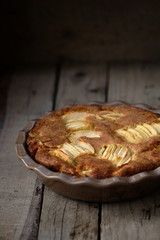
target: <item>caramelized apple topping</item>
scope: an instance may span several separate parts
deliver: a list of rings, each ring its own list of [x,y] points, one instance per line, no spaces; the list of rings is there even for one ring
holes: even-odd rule
[[[88,112],[70,112],[72,113],[67,113],[62,116],[64,117],[62,117],[65,122],[67,123],[77,121],[85,121],[86,117],[88,117],[94,115]]]
[[[73,121],[75,122],[70,122],[66,123],[66,127],[70,130],[74,130],[72,131],[77,130],[81,130],[90,129],[92,125],[90,123],[83,121]]]
[[[160,135],[160,123],[150,123],[152,124],[145,123],[141,123],[143,124],[139,124],[133,127],[129,127],[121,129],[116,130],[117,134],[124,138],[127,141],[131,143],[136,143],[134,144],[142,143],[149,140],[149,138],[159,135]]]
[[[123,115],[125,114],[116,112],[108,111],[103,111],[98,114],[101,119],[111,120],[115,121],[114,120],[120,119],[118,118],[125,116]]]
[[[76,137],[76,139],[81,137],[94,138],[100,138],[101,134],[101,132],[100,131],[90,130],[81,130],[83,131],[79,131],[71,133],[70,137],[71,139],[75,139]]]
[[[52,113],[43,120],[39,121],[28,135],[27,142],[28,148],[31,154],[38,162],[42,163],[49,168],[78,177],[83,177],[106,178],[114,176],[129,176],[146,169],[150,170],[159,165],[160,141],[160,118],[156,115],[133,107],[125,106],[116,107],[94,106],[95,107],[90,106],[86,107],[82,105],[81,107],[70,107],[66,109],[62,109],[56,113]]]
[[[89,129],[93,128],[92,127],[92,124],[88,122],[87,122],[86,118],[93,115],[94,114],[92,114],[88,112],[72,112],[70,113],[66,113],[62,118],[65,123],[67,129],[74,131]]]
[[[56,156],[59,157],[65,161],[72,162],[72,160],[73,160],[78,157],[85,154],[93,154],[94,152],[94,150],[92,146],[88,143],[81,142],[83,143],[78,145],[77,145],[73,143],[65,143],[59,147],[59,149],[54,150],[50,152],[51,154]]]
[[[100,158],[109,160],[113,162],[118,167],[119,167],[129,162],[129,161],[134,159],[137,154],[137,153],[129,148],[129,147],[118,144],[109,144],[109,145],[102,147],[98,154]]]

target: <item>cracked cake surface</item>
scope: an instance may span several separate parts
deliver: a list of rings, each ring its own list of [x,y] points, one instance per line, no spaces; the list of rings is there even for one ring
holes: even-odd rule
[[[28,135],[27,140],[28,149],[32,157],[39,163],[54,171],[65,173],[75,177],[89,177],[101,179],[107,178],[115,176],[122,177],[127,177],[143,171],[150,171],[160,166],[160,117],[152,112],[136,107],[126,105],[108,106],[76,105],[61,109],[51,113],[46,117],[37,121],[35,125]]]

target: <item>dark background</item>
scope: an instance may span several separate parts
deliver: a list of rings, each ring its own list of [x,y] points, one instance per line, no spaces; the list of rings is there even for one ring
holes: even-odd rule
[[[94,62],[99,61],[141,61],[160,60],[160,1],[132,1],[122,0],[124,1],[86,0],[77,1],[75,0],[61,0],[57,1],[53,0],[39,0],[17,1],[19,0],[7,1],[3,0],[0,4],[0,25],[1,33],[0,56],[0,64],[17,64],[40,63],[45,64],[57,62],[72,61],[90,61]]]

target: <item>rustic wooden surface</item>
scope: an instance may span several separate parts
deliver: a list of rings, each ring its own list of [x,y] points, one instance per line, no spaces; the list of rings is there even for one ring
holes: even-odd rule
[[[154,239],[160,239],[160,190],[159,192],[151,194],[148,196],[137,200],[129,201],[123,203],[109,204],[102,204],[101,235],[101,239],[105,239],[114,240],[128,239],[132,240],[141,239],[145,239],[149,240]],[[124,65],[111,65],[110,70],[108,93],[108,101],[119,99],[130,102],[135,103],[139,102],[148,104],[155,107],[160,107],[160,77],[159,64],[128,64]]]
[[[18,131],[23,128],[29,119],[33,118],[47,110],[51,109],[52,105],[52,100],[55,77],[54,68],[52,71],[44,70],[45,71],[37,70],[14,72],[10,77],[10,83],[8,89],[8,95],[6,100],[5,117],[0,137],[0,187],[0,239],[19,239],[26,221],[30,206],[35,184],[36,176],[30,171],[26,171],[23,165],[17,159],[15,152],[15,143]],[[4,75],[1,81],[6,81]],[[47,84],[45,83],[47,78]]]
[[[41,219],[39,234],[39,240],[48,239],[77,239],[97,239],[98,233],[98,220],[99,204],[88,204],[64,198],[58,195],[47,188],[45,188]],[[56,108],[60,108],[66,106],[70,104],[80,104],[90,102],[94,100],[105,101],[106,68],[105,65],[77,66],[64,66],[61,71],[59,82],[59,86],[57,94],[56,104]],[[47,221],[49,217],[50,221]]]
[[[141,239],[151,240],[160,239],[160,192],[158,191],[142,198],[118,203],[90,203],[72,200],[59,195],[53,192],[48,188],[43,186],[39,180],[37,180],[35,174],[25,168],[25,166],[17,159],[14,148],[17,132],[24,127],[28,120],[33,118],[45,111],[53,109],[57,109],[70,104],[76,104],[90,102],[96,100],[102,101],[119,100],[127,101],[132,103],[139,102],[143,102],[151,105],[155,107],[160,107],[160,95],[159,91],[160,87],[160,63],[143,64],[111,64],[107,66],[105,64],[97,65],[86,64],[78,65],[77,64],[46,68],[27,69],[13,71],[0,75],[1,79],[0,88],[2,92],[0,99],[0,106],[4,106],[0,109],[1,126],[0,137],[0,178],[1,182],[0,187],[0,240],[14,240],[73,239],[119,240],[124,239],[136,240]]]

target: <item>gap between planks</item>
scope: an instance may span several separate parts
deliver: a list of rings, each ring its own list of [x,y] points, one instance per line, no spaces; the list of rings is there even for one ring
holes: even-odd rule
[[[19,239],[26,220],[34,190],[35,176],[32,172],[26,169],[22,162],[19,161],[16,156],[14,146],[18,132],[26,124],[28,120],[34,118],[42,113],[46,110],[51,110],[51,98],[53,95],[52,89],[54,80],[53,71],[50,71],[42,69],[32,71],[28,70],[16,71],[11,74],[11,79],[9,82],[8,95],[3,97],[7,97],[4,122],[0,137],[0,159],[1,165],[0,174],[1,182],[0,207],[1,216],[0,229],[0,238],[5,239]],[[46,79],[48,80],[46,85]]]
[[[147,73],[147,66],[143,65],[144,66],[138,65],[122,65],[114,68],[111,65],[110,72],[108,70],[108,77],[105,78],[110,78],[109,87],[106,83],[105,87],[106,93],[109,88],[109,92],[108,99],[111,100],[116,100],[118,99],[130,102],[134,102],[141,101],[148,103],[148,98],[151,99],[153,95],[147,97],[148,91],[152,92],[153,88],[153,83],[151,84],[148,78],[145,82],[145,87],[144,94],[141,94],[142,88],[144,83],[142,79],[140,79],[142,76],[146,79]],[[99,208],[98,215],[98,229],[97,238],[98,240],[102,239],[106,239],[106,235],[112,239],[120,239],[125,236],[119,228],[119,232],[120,236],[115,235],[111,235],[111,232],[105,230],[106,228],[106,221],[104,221],[104,216],[106,220],[107,219],[111,218],[112,214],[118,205],[119,204],[100,204],[98,208]],[[75,238],[73,239],[78,239],[79,232],[72,231],[70,237]],[[61,91],[60,97],[62,93],[64,91],[64,87],[58,85],[58,79],[56,84],[56,89]],[[130,94],[135,88],[135,82],[139,83],[139,89],[137,88],[138,92],[134,91],[134,95]],[[154,103],[159,100],[157,94],[154,94],[154,101],[152,101],[153,105],[157,105]],[[65,204],[65,212],[68,204],[68,203],[62,201],[63,197],[59,197],[60,201],[61,201],[62,205]],[[74,95],[69,101],[72,103],[78,103]],[[142,217],[143,227],[144,229],[144,224],[149,217]],[[128,203],[121,204],[122,209],[127,209]],[[112,234],[115,230],[114,225],[110,223],[112,228]],[[119,215],[119,220],[123,222],[123,218]],[[142,69],[145,69],[145,73],[142,74]],[[77,73],[79,77],[82,76],[79,71],[79,73]],[[60,75],[60,67],[58,70],[59,77]],[[135,224],[133,219],[130,223]],[[58,103],[58,109],[59,107],[62,103]],[[148,75],[152,75],[149,70]],[[92,92],[96,91],[93,87]],[[58,97],[57,95],[57,101],[60,102]],[[57,105],[55,102],[55,106],[57,109]],[[40,239],[42,236],[40,231],[40,233]],[[134,231],[139,230],[135,228]],[[116,80],[110,80],[114,78]],[[156,82],[159,80],[153,80]],[[50,195],[48,191],[46,193]],[[102,205],[102,211],[100,210]],[[146,215],[148,211],[146,209]],[[61,234],[63,231],[61,228]],[[151,67],[155,70],[153,66]],[[142,208],[147,209],[147,207]],[[107,215],[105,214],[107,210]],[[114,221],[114,216],[112,220]],[[42,222],[44,221],[42,217]],[[102,232],[100,231],[102,227]],[[53,98],[56,100],[56,97]],[[64,103],[68,103],[67,101]],[[69,201],[71,200],[67,200],[67,202]],[[144,209],[143,215],[145,211]],[[133,204],[134,207],[134,201]],[[106,98],[107,100],[107,95]],[[157,96],[157,101],[156,99]],[[133,213],[133,208],[132,211]],[[55,198],[55,194],[54,195]]]
[[[19,240],[35,240],[38,238],[39,224],[40,224],[41,212],[43,203],[43,199],[44,189],[45,187],[39,179],[37,177],[34,190],[32,198],[30,207],[27,218],[25,223],[20,237]],[[55,105],[55,100],[57,95],[57,91],[59,78],[60,67],[58,64],[55,68],[55,79],[53,88],[52,107],[48,110],[53,110]],[[44,112],[46,111],[45,109]]]
[[[148,196],[134,200],[123,202],[118,203],[102,204],[101,234],[101,240],[106,240],[106,238],[110,240],[115,240],[128,239],[133,240],[144,239],[148,240],[159,239],[160,233],[160,220],[159,222],[160,214],[160,193],[159,191],[148,195]],[[148,104],[154,107],[160,107],[160,95],[159,91],[160,87],[160,63],[146,63],[132,64],[126,63],[128,64],[114,64],[110,65],[109,75],[108,96],[108,101],[121,100],[126,101],[130,103],[137,103],[139,102]]]
[[[39,231],[38,238],[39,240],[48,239],[54,239],[59,240],[64,239],[91,239],[100,240],[101,209],[101,204],[82,202],[69,199],[59,195],[53,192],[49,189],[45,187],[41,218]],[[105,64],[101,65],[78,65],[67,65],[58,70],[59,80],[57,87],[57,94],[55,106],[55,109],[58,109],[68,105],[75,104],[82,104],[91,102],[95,100],[101,101],[105,101],[105,96],[107,77],[107,68]]]

